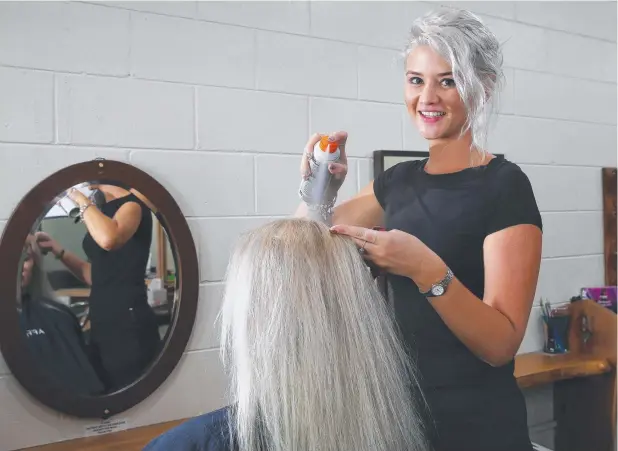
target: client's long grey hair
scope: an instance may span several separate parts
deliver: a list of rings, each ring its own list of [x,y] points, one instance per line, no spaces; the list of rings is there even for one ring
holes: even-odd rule
[[[224,361],[231,377],[231,396],[234,402],[230,417],[230,429],[240,451],[408,451],[426,449],[416,396],[418,390],[412,365],[409,361],[388,308],[352,240],[332,233],[322,224],[304,219],[286,219],[275,221],[250,232],[240,239],[230,261],[221,316],[222,326],[221,342]]]

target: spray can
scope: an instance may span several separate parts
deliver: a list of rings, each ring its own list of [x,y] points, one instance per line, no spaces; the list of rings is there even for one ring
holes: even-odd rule
[[[331,183],[332,175],[328,169],[329,164],[339,162],[341,154],[338,141],[329,141],[328,136],[323,136],[320,140],[314,147],[313,154],[309,161],[310,170],[311,174],[308,178],[301,181],[299,192],[301,199],[308,205],[321,205],[335,201],[336,192],[331,194],[329,190]]]

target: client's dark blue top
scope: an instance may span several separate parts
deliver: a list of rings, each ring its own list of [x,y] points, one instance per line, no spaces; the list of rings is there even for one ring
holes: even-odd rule
[[[236,451],[236,447],[230,445],[228,423],[228,408],[224,408],[213,412],[193,418],[168,431],[150,442],[142,451]]]

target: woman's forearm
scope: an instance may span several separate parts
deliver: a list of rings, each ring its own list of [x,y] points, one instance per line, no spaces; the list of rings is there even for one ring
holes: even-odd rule
[[[449,293],[441,297],[433,298],[429,301],[450,330],[479,358],[493,366],[501,366],[511,361],[519,348],[522,339],[506,316],[491,306],[485,303],[473,294],[457,280],[453,280],[449,288]]]
[[[83,260],[74,254],[65,250],[60,252],[57,256],[60,260],[76,277],[90,286],[92,285],[91,274],[91,264]]]
[[[516,329],[509,319],[499,311],[481,300],[463,285],[457,278],[453,278],[444,295],[437,297],[428,298],[428,300],[447,326],[467,348],[482,360],[493,366],[501,366],[511,361],[520,346],[523,336]],[[432,283],[442,279],[446,273],[448,267],[441,261],[433,268],[425,270],[423,275],[417,276],[415,281],[421,290],[426,291],[430,289]]]

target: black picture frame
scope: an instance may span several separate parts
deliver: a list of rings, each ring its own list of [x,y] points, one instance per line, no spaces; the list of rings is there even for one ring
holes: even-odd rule
[[[385,166],[385,158],[392,157],[398,158],[413,159],[421,159],[429,157],[429,152],[423,151],[407,151],[385,150],[377,150],[373,152],[373,177],[376,177],[387,169],[389,168]]]

